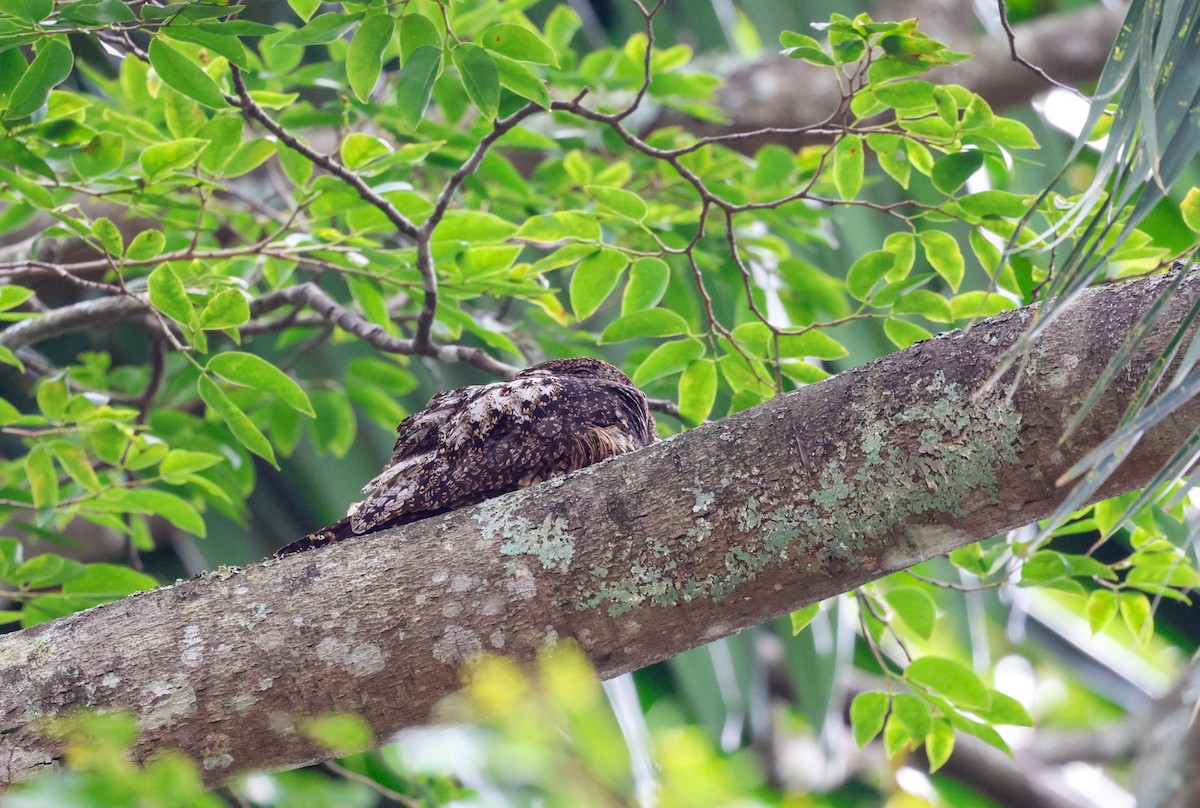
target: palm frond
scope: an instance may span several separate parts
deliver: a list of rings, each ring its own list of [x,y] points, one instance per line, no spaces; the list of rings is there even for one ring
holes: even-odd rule
[[[993,377],[993,383],[1030,349],[1034,342],[1099,274],[1126,238],[1169,191],[1200,150],[1200,0],[1134,0],[1099,81],[1089,115],[1065,165],[1071,165],[1106,110],[1113,116],[1107,143],[1099,159],[1093,183],[1058,221],[1031,244],[1046,249],[1070,243],[1046,288],[1046,296],[1029,329],[1022,335]],[[1200,357],[1200,340],[1191,344],[1165,389],[1161,384],[1200,315],[1200,306],[1191,307],[1142,382],[1116,431],[1060,477],[1059,484],[1082,478],[1039,535],[1038,542],[1068,515],[1091,499],[1148,430],[1200,391],[1200,373],[1193,370]],[[1177,266],[1177,274],[1135,325],[1065,431],[1064,440],[1080,425],[1156,324],[1187,271]],[[1134,502],[1137,509],[1156,499],[1154,488],[1181,480],[1196,459],[1198,436],[1193,436],[1158,473],[1148,493]],[[1030,211],[1039,207],[1062,177],[1061,171]],[[1030,243],[1018,249],[1015,235],[1007,250],[1031,249]]]

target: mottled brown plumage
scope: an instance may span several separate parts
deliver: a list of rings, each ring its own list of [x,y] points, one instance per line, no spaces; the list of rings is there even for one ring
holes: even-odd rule
[[[615,455],[636,450],[658,441],[645,396],[617,367],[593,358],[551,360],[524,370],[511,380],[438,393],[425,408],[399,423],[393,457],[381,473],[363,488],[366,498],[350,507],[348,517],[279,550],[276,555],[286,555],[389,527],[405,524],[472,504],[558,476]]]

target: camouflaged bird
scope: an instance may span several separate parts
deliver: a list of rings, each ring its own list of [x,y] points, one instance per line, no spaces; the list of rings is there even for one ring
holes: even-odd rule
[[[398,426],[392,460],[363,488],[366,498],[350,507],[347,517],[276,552],[279,557],[433,516],[538,483],[613,456],[643,448],[659,441],[645,395],[616,367],[591,357],[551,360],[523,370],[510,380],[435,394],[425,409],[407,417]]]

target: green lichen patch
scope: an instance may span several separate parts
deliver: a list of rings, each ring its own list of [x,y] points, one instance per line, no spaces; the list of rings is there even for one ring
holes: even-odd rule
[[[569,569],[575,553],[575,537],[568,531],[569,525],[564,517],[548,514],[539,525],[518,513],[524,501],[524,496],[516,495],[489,500],[482,504],[472,518],[480,524],[482,539],[488,543],[500,540],[500,553],[505,556],[530,556],[536,558],[545,569],[555,568],[564,574]]]
[[[991,393],[978,402],[940,371],[898,392],[883,390],[849,405],[859,434],[844,437],[816,472],[815,487],[798,491],[787,482],[723,477],[711,500],[704,498],[702,515],[682,530],[676,551],[658,537],[607,549],[600,564],[605,576],[590,575],[580,590],[579,609],[606,607],[612,617],[644,603],[667,606],[699,598],[720,599],[760,576],[769,567],[790,564],[803,569],[839,569],[862,562],[869,542],[877,541],[915,517],[930,514],[964,515],[971,496],[996,503],[998,469],[1019,462],[1021,416],[1002,393]],[[712,538],[714,523],[736,525],[740,542],[715,563],[705,555],[693,563],[694,550]],[[747,481],[758,490],[745,499],[737,495]],[[719,507],[722,499],[738,499],[741,504]]]

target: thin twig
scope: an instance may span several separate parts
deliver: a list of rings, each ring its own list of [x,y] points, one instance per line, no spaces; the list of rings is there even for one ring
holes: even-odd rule
[[[1034,73],[1047,82],[1054,86],[1067,91],[1086,101],[1091,101],[1088,97],[1075,88],[1053,79],[1043,68],[1033,64],[1019,55],[1016,48],[1016,35],[1008,19],[1005,0],[997,0],[998,12],[1001,25],[1007,37],[1012,61],[1016,62]]]

